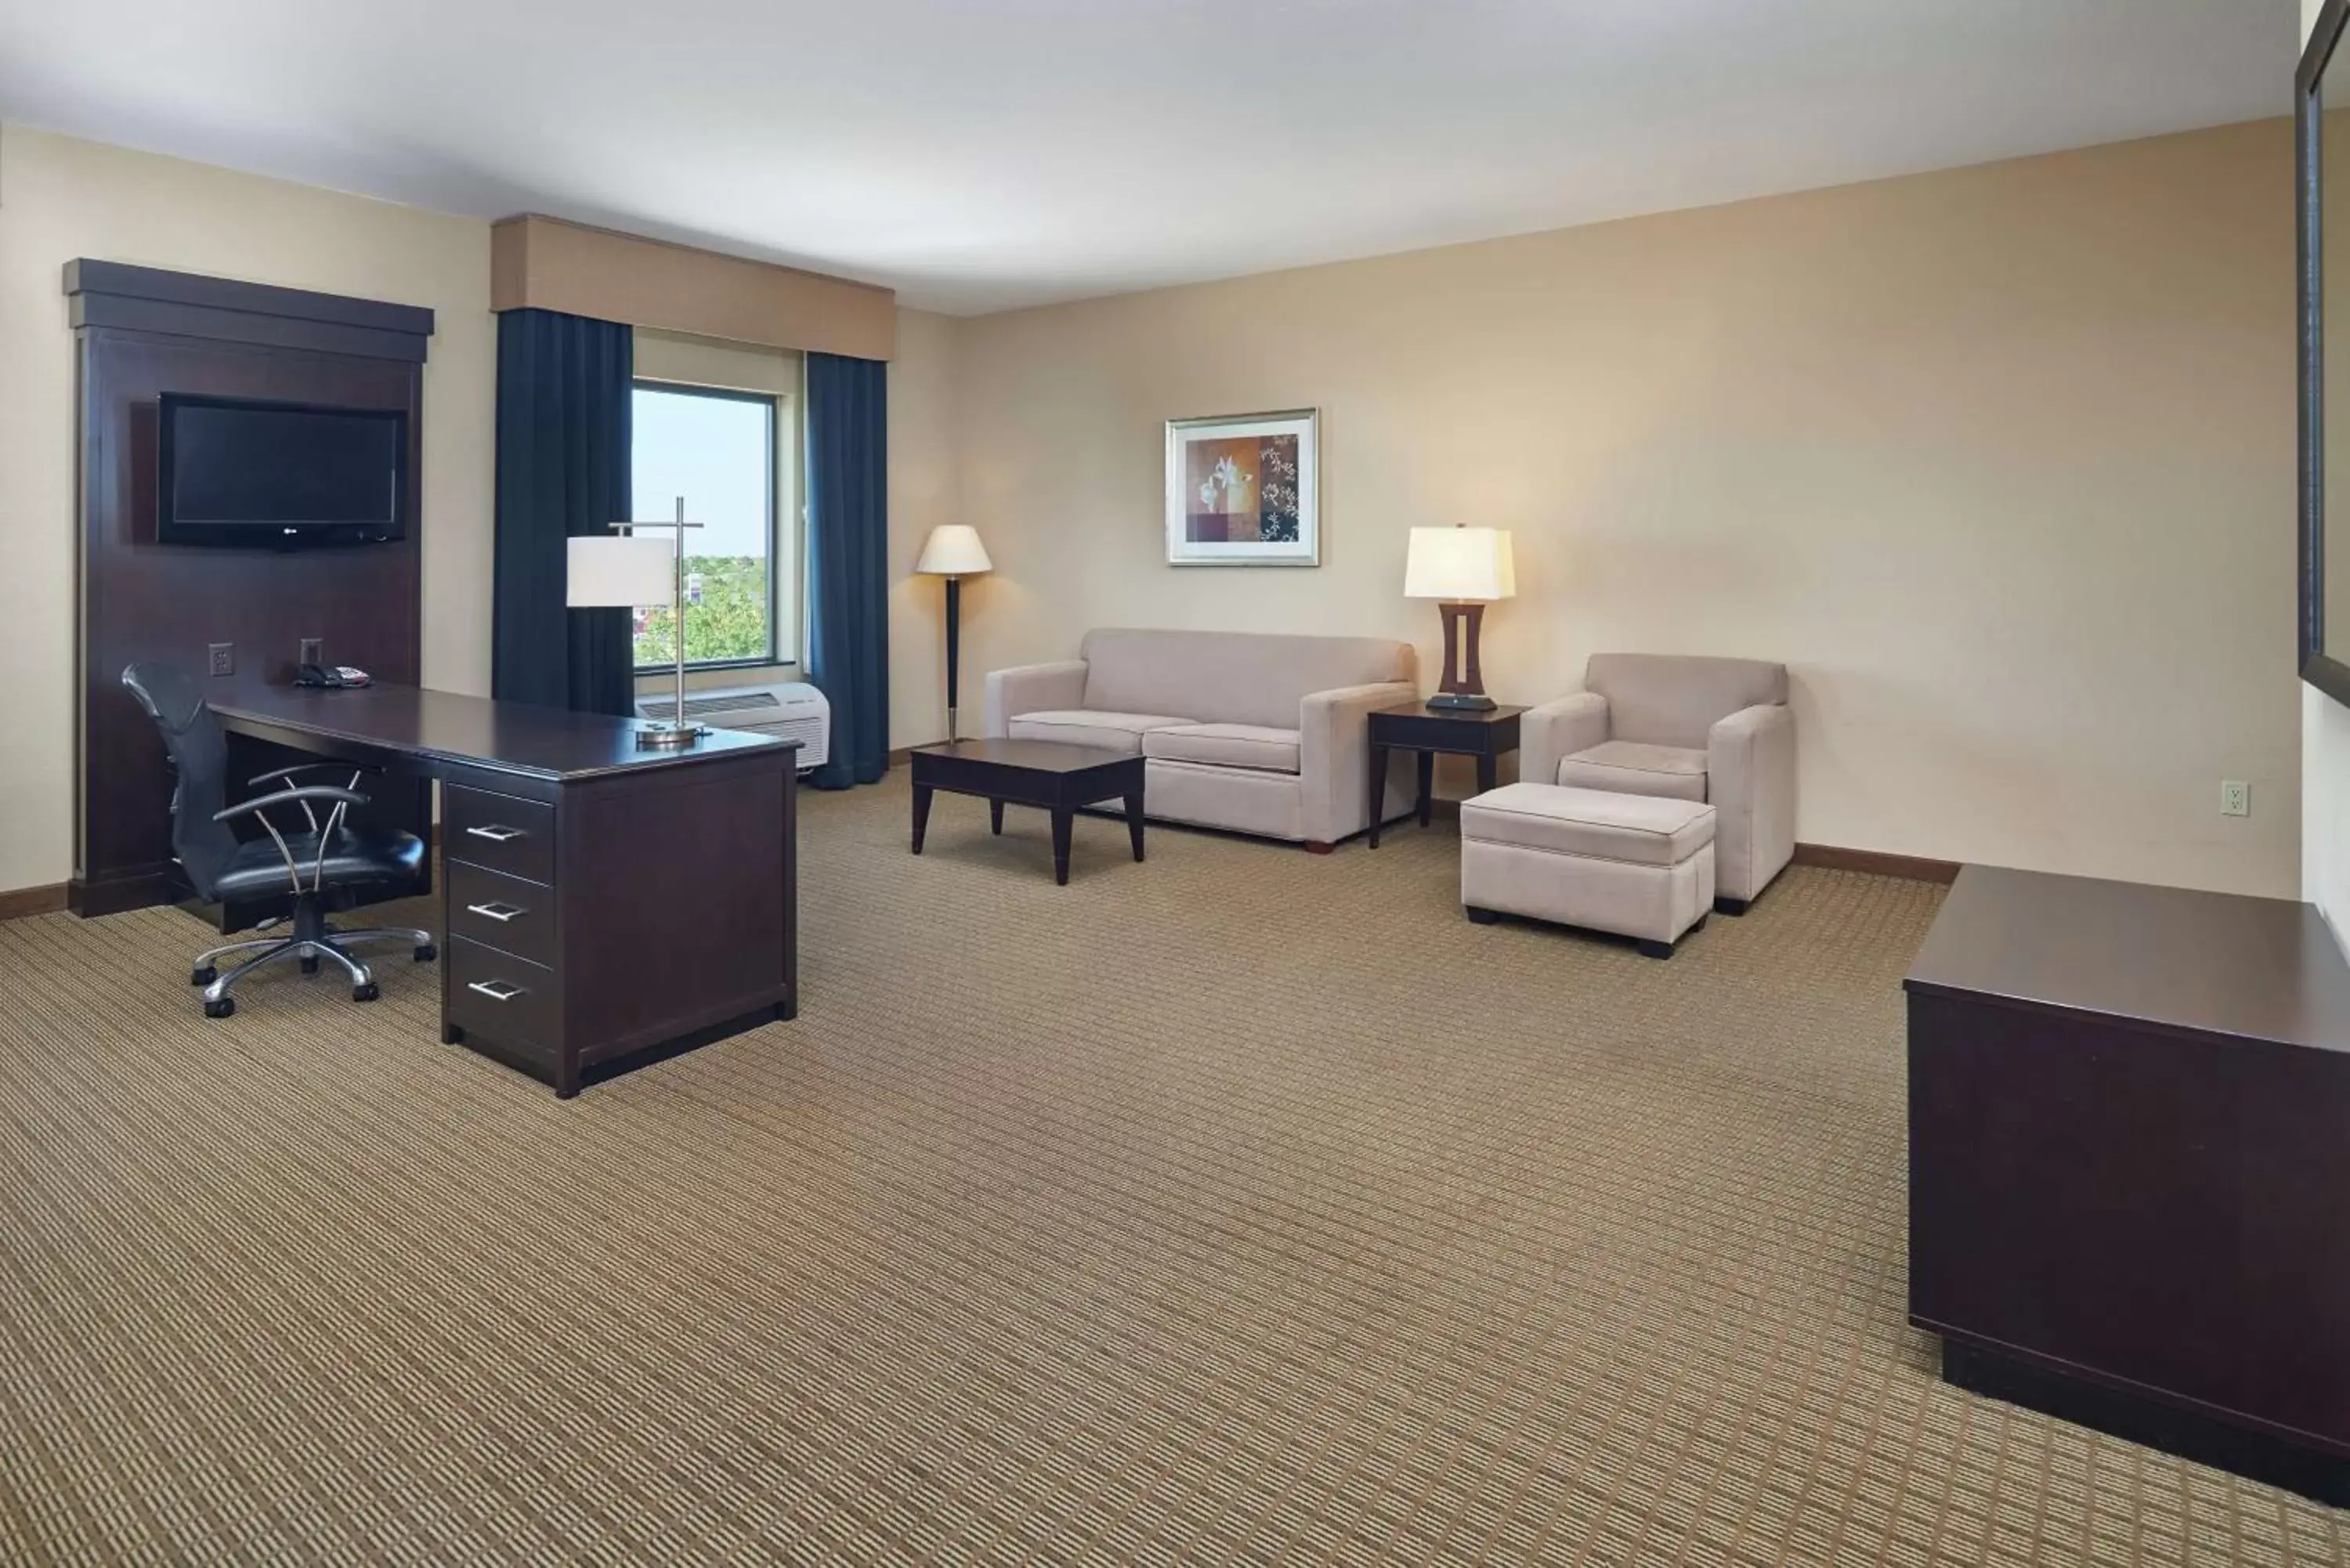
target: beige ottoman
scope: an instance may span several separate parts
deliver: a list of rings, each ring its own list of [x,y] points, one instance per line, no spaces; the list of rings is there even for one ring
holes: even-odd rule
[[[1489,924],[1504,912],[1635,938],[1645,955],[1668,959],[1680,936],[1701,926],[1713,902],[1715,811],[1710,805],[1682,799],[1626,794],[1541,783],[1516,783],[1477,795],[1461,807],[1461,898],[1470,919]]]

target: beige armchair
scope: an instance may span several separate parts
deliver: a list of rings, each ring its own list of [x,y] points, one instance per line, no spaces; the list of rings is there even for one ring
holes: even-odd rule
[[[1521,779],[1609,792],[1711,803],[1715,808],[1716,909],[1741,915],[1793,857],[1796,815],[1796,759],[1785,666],[1759,660],[1668,655],[1596,654],[1586,664],[1586,691],[1535,707],[1522,717]]]

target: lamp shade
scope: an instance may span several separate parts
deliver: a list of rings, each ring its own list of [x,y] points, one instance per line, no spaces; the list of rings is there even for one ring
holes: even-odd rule
[[[918,573],[957,576],[985,573],[992,569],[992,562],[975,529],[966,524],[943,524],[931,529],[915,569]]]
[[[572,607],[633,607],[671,604],[674,591],[676,563],[675,545],[668,539],[652,535],[574,536],[567,540],[567,604]]]
[[[1510,533],[1490,527],[1414,527],[1409,532],[1405,597],[1459,602],[1489,602],[1514,597],[1514,573]]]

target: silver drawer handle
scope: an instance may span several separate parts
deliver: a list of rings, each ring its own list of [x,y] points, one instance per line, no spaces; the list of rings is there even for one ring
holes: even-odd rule
[[[485,826],[471,826],[466,830],[469,835],[483,837],[496,843],[503,843],[525,836],[525,830],[498,825]]]
[[[499,1002],[504,1002],[525,993],[525,988],[504,981],[469,981],[469,989]]]
[[[468,911],[503,923],[509,922],[528,910],[521,907],[501,902],[486,903],[467,905]]]

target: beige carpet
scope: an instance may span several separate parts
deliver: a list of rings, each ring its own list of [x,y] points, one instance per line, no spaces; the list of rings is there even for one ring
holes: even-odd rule
[[[1941,1387],[1930,1342],[1904,1326],[1901,972],[1936,908],[1932,887],[1798,869],[1742,921],[1718,918],[1668,964],[1596,940],[1461,919],[1445,829],[1330,857],[1165,830],[1138,867],[1113,823],[1080,822],[1074,884],[1055,889],[1040,815],[991,840],[981,803],[941,796],[924,858],[905,854],[903,788],[807,802],[804,1015],[603,1085],[572,1102],[437,1040],[432,971],[388,961],[377,1005],[291,974],[247,989],[233,1021],[203,1021],[182,971],[203,930],[175,911],[0,927],[0,1560],[34,1562],[631,1562],[1874,1563],[2343,1563],[2344,1517],[2283,1494]]]

